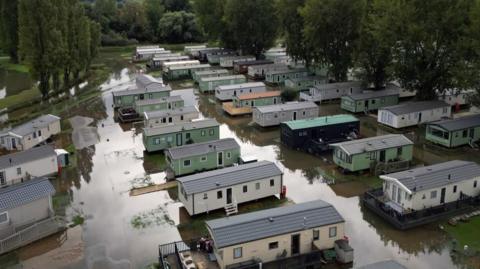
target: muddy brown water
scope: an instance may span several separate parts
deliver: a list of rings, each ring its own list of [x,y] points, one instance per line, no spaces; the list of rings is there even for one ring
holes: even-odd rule
[[[8,96],[17,94],[24,90],[28,89],[32,86],[33,82],[29,74],[0,68],[0,100]]]
[[[179,209],[182,205],[171,198],[167,190],[133,197],[128,194],[133,185],[146,178],[157,183],[164,181],[164,173],[148,175],[145,171],[143,158],[144,150],[141,134],[114,121],[114,112],[112,106],[112,91],[124,89],[135,75],[125,69],[117,71],[104,85],[101,99],[104,105],[96,105],[101,112],[94,115],[107,115],[96,119],[93,127],[97,127],[98,143],[77,151],[78,171],[65,173],[54,183],[59,193],[65,193],[69,197],[65,207],[65,216],[70,217],[80,214],[86,216],[81,231],[81,243],[86,248],[70,264],[57,253],[68,255],[78,250],[78,242],[68,243],[66,249],[56,253],[56,268],[92,268],[110,262],[111,268],[124,268],[125,264],[131,264],[132,268],[140,268],[157,261],[158,245],[181,239],[176,226],[179,222]],[[187,82],[173,84],[175,91],[171,94],[181,94],[186,100],[186,105],[197,105],[203,117],[213,117],[221,123],[221,138],[233,137],[240,143],[243,154],[250,155],[277,163],[285,173],[284,178],[288,198],[297,203],[318,199],[322,199],[333,204],[346,219],[346,232],[355,251],[355,266],[387,259],[395,259],[411,268],[463,268],[462,263],[451,258],[449,241],[444,233],[434,224],[404,232],[396,230],[362,207],[357,195],[366,189],[365,185],[357,182],[340,184],[332,187],[325,182],[324,173],[340,177],[341,175],[332,164],[330,154],[316,157],[288,149],[280,145],[278,128],[262,129],[251,124],[250,117],[229,118],[222,113],[220,104],[215,101],[213,96],[199,95],[197,89],[178,90],[179,86],[189,88],[193,85]],[[425,145],[421,129],[406,130],[407,135],[416,141],[415,154],[416,162],[428,164],[454,159],[480,160],[479,152],[468,149],[455,150],[451,151]],[[377,125],[373,117],[362,115],[361,133],[365,136],[385,134],[394,131]],[[38,267],[41,260],[48,267],[51,250],[42,254],[37,251],[34,258],[28,255],[21,256],[25,268],[48,268]],[[321,115],[327,115],[341,113],[338,103],[321,105]],[[91,117],[91,108],[78,112],[79,116]],[[100,248],[103,254],[98,256],[84,254]],[[71,236],[77,241],[79,236]],[[64,261],[60,266],[58,260]]]

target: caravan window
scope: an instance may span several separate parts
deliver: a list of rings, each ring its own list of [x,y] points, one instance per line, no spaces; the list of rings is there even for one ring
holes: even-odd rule
[[[21,175],[22,174],[22,170],[21,167],[18,167],[17,170],[17,175]]]
[[[329,237],[332,238],[337,236],[337,227],[330,227],[329,230]]]
[[[237,259],[242,257],[242,247],[238,247],[233,249],[234,255],[234,259]]]
[[[0,224],[2,224],[8,222],[9,218],[8,220],[8,212],[4,212],[0,213]]]

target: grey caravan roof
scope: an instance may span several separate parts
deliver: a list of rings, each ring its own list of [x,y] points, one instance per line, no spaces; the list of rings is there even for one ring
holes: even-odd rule
[[[219,126],[219,123],[214,119],[206,119],[202,120],[184,123],[172,125],[162,127],[144,128],[144,134],[147,136],[158,135],[178,132],[186,130],[190,130],[206,128]]]
[[[456,119],[452,119],[434,122],[429,124],[430,125],[438,126],[448,131],[455,131],[470,128],[480,127],[480,114],[476,114],[476,115],[467,116],[458,118]]]
[[[163,86],[163,82],[159,80],[150,75],[142,74],[136,77],[136,84],[138,88],[145,88],[151,84],[160,84],[160,86]]]
[[[223,80],[227,80],[236,79],[245,78],[245,76],[243,75],[225,75],[227,76],[223,76],[207,77],[201,77],[200,80],[202,82],[219,81]]]
[[[240,215],[207,221],[206,224],[210,231],[216,247],[221,248],[286,234],[316,227],[319,227],[344,222],[343,218],[339,213],[332,205],[321,200],[317,200],[309,202],[282,207],[243,214]]]
[[[28,181],[10,186],[6,187],[0,189],[0,212],[21,206],[52,195],[56,192],[54,188],[47,178],[35,178]]]
[[[279,70],[275,70],[269,71],[266,73],[271,75],[278,74],[295,73],[303,72],[307,73],[308,71],[307,69],[301,68],[287,68],[289,69]]]
[[[318,108],[318,106],[313,102],[290,102],[282,104],[256,107],[255,108],[261,113],[267,113],[285,111],[296,110],[301,109]]]
[[[341,89],[358,88],[362,88],[362,82],[358,81],[350,81],[348,82],[328,83],[323,84],[319,84],[315,86],[314,87],[320,90],[324,90]]]
[[[412,192],[427,190],[471,179],[475,177],[480,177],[480,165],[473,162],[455,160],[413,169],[381,176],[383,178],[391,178],[396,179]]]
[[[181,101],[184,99],[180,96],[171,96],[167,97],[157,98],[151,99],[139,100],[135,101],[135,105],[140,106],[147,105],[158,104],[168,102],[174,102]]]
[[[402,146],[409,145],[413,145],[413,142],[404,136],[395,134],[391,134],[389,135],[377,136],[340,143],[333,144],[329,145],[333,147],[338,147],[348,154],[351,155],[374,151]]]
[[[172,159],[177,159],[195,156],[208,154],[209,153],[240,148],[239,144],[232,138],[223,139],[212,141],[192,144],[174,148],[167,149],[167,153],[171,156]]]
[[[148,121],[148,119],[163,118],[163,117],[181,115],[192,113],[199,113],[198,109],[194,106],[185,106],[187,107],[174,108],[176,109],[168,110],[164,110],[148,111],[144,112],[145,117]]]
[[[389,111],[392,113],[396,115],[400,115],[417,112],[446,107],[447,107],[451,106],[442,101],[420,101],[418,102],[409,102],[397,105],[385,107],[380,110],[384,110]]]
[[[393,96],[397,95],[398,97],[399,93],[398,90],[382,90],[378,91],[374,91],[361,93],[348,95],[347,97],[349,97],[354,100],[363,100],[380,97]]]
[[[60,117],[54,115],[48,114],[47,115],[43,115],[37,118],[8,130],[3,131],[3,135],[4,134],[8,132],[15,134],[15,135],[24,136],[34,132],[36,129],[45,127],[54,122],[60,120]]]
[[[222,91],[230,90],[235,89],[251,88],[256,87],[266,87],[266,85],[262,82],[249,82],[245,83],[241,83],[237,84],[225,85],[217,86],[217,90]]]
[[[0,169],[4,169],[33,161],[45,158],[52,157],[56,157],[56,153],[52,146],[48,145],[44,145],[46,146],[35,147],[27,150],[6,155],[0,156]]]
[[[408,268],[395,261],[391,260],[387,260],[387,261],[376,262],[376,263],[365,265],[360,267],[356,267],[356,269],[406,269]]]
[[[120,91],[112,92],[113,96],[126,96],[130,95],[143,94],[161,92],[170,91],[172,90],[170,86],[168,85],[163,86],[156,84],[152,85],[148,85],[147,89],[138,89],[140,88],[133,89],[129,89]]]
[[[265,178],[281,175],[282,171],[274,163],[265,161],[246,164],[211,171],[195,174],[177,179],[182,186],[187,195],[191,194],[200,193],[221,188],[228,186],[231,186]]]

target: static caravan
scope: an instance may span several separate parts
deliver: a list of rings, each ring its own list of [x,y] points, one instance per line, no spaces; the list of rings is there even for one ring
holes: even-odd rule
[[[207,45],[203,44],[199,45],[195,45],[187,46],[184,47],[184,53],[191,56],[195,56],[193,54],[196,52],[200,51],[198,50],[206,49],[207,47]]]
[[[287,102],[289,103],[275,105],[256,107],[253,108],[253,121],[257,124],[262,127],[267,127],[279,125],[283,122],[287,121],[305,119],[318,117],[319,111],[319,107],[315,103],[311,102]]]
[[[164,72],[168,72],[168,69],[174,67],[185,67],[197,65],[200,65],[200,62],[197,60],[187,60],[183,61],[179,61],[165,62],[162,64],[162,71]]]
[[[163,63],[167,62],[178,61],[183,61],[190,60],[189,56],[182,55],[178,53],[173,53],[169,54],[165,54],[161,56],[156,56],[150,60],[147,64],[147,68],[151,69],[152,70],[157,69],[161,69],[163,65]]]
[[[265,80],[267,83],[276,84],[282,84],[284,83],[286,79],[295,79],[303,77],[307,77],[309,73],[307,69],[299,68],[294,68],[292,69],[285,70],[271,71],[267,72],[265,76]]]
[[[456,90],[448,89],[441,93],[437,91],[438,99],[438,100],[443,101],[447,103],[452,106],[460,106],[470,104],[469,99],[477,92],[473,89],[467,90]]]
[[[195,58],[201,61],[202,62],[207,62],[207,55],[210,53],[215,53],[216,51],[220,51],[224,49],[217,47],[208,47],[203,49],[197,50],[195,50],[194,54],[195,54],[194,58]]]
[[[167,97],[159,98],[155,99],[139,100],[135,101],[134,108],[136,112],[142,115],[145,112],[161,110],[169,110],[183,107],[184,105],[184,101],[182,97],[180,96],[171,96]]]
[[[397,171],[403,169],[407,169],[413,156],[413,142],[402,135],[384,135],[345,142],[332,144],[333,150],[333,162],[345,171],[350,172],[355,172],[370,169],[379,172]]]
[[[233,65],[234,71],[235,73],[240,74],[247,74],[248,72],[248,68],[249,66],[260,65],[273,64],[274,62],[270,60],[257,60],[253,61],[235,61]]]
[[[198,64],[200,65],[182,66],[174,66],[168,67],[166,72],[164,72],[164,75],[167,79],[172,80],[188,78],[192,78],[192,72],[195,71],[204,71],[209,69],[212,67],[208,64]]]
[[[196,121],[183,123],[161,127],[155,127],[151,128],[147,127],[143,129],[143,144],[148,152],[161,151],[169,148],[182,146],[184,145],[205,142],[219,139],[219,123],[213,119],[205,119]]]
[[[163,87],[165,86],[162,79],[158,79],[153,77],[153,76],[145,74],[139,74],[135,79],[135,83],[137,88],[140,89],[150,89],[159,87]]]
[[[242,62],[249,61],[255,61],[256,59],[256,57],[254,56],[250,56],[247,55],[243,56],[230,56],[220,57],[220,61],[219,63],[221,67],[228,68],[233,68],[235,60],[236,61],[244,61]]]
[[[377,119],[379,123],[395,128],[402,128],[421,124],[440,120],[442,119],[451,117],[451,106],[443,101],[421,101],[417,102],[410,102],[397,105],[384,107],[378,110],[378,115]]]
[[[399,92],[399,98],[408,98],[416,96],[416,91],[412,91],[405,88],[401,87],[399,83],[394,81],[394,82],[387,83],[386,87],[384,88],[387,90],[394,90]]]
[[[383,191],[385,202],[390,208],[396,211],[399,215],[455,202],[468,197],[477,197],[480,193],[480,165],[474,162],[455,160],[396,173],[379,176],[383,181]]]
[[[218,65],[220,64],[220,60],[222,57],[231,56],[236,56],[237,54],[235,51],[229,50],[224,49],[224,50],[217,51],[210,53],[207,54],[207,59],[208,63],[214,65]]]
[[[7,150],[27,150],[45,142],[53,136],[61,132],[61,126],[60,122],[61,118],[50,114],[46,114],[30,121],[14,127],[15,128],[3,130],[0,134],[0,146]]]
[[[350,112],[356,113],[372,111],[373,110],[377,110],[384,107],[398,104],[399,100],[399,95],[398,91],[394,90],[381,90],[379,91],[375,91],[353,94],[347,95],[341,97],[341,108]]]
[[[170,96],[171,88],[169,85],[165,86],[153,85],[148,87],[150,89],[142,89],[138,88],[112,92],[114,105],[115,108],[124,107],[122,108],[129,107],[133,107],[136,101],[164,98]]]
[[[174,148],[167,149],[165,152],[165,156],[167,164],[175,177],[222,168],[232,166],[235,164],[239,163],[240,153],[240,145],[232,138],[224,139],[192,144]]]
[[[215,96],[217,100],[223,101],[232,100],[234,96],[250,93],[257,93],[266,91],[266,85],[262,82],[248,82],[250,83],[245,83],[229,85],[220,85],[215,88]]]
[[[36,241],[65,229],[65,224],[61,221],[57,220],[54,215],[54,209],[52,205],[52,197],[55,193],[55,189],[47,178],[37,178],[0,189],[0,250],[0,255]]]
[[[49,144],[44,146],[36,147],[27,150],[6,155],[0,156],[0,187],[11,185],[25,181],[35,177],[40,177],[53,175],[57,174],[59,167],[57,160],[57,155],[54,149]]]
[[[208,212],[219,209],[225,209],[228,215],[231,208],[236,211],[237,205],[243,203],[281,194],[283,182],[282,179],[283,173],[275,163],[264,161],[250,163],[196,174],[189,176],[178,178],[178,194],[179,199],[183,204],[190,215],[195,215]]]
[[[225,69],[210,69],[208,70],[201,70],[203,71],[193,70],[192,73],[192,79],[197,83],[199,83],[201,77],[216,77],[225,76],[229,74],[229,71]]]
[[[266,268],[280,268],[279,263],[285,264],[285,259],[296,257],[320,250],[333,249],[336,241],[345,238],[345,220],[335,208],[330,204],[320,200],[308,202],[243,214],[236,216],[212,220],[206,222],[207,229],[214,242],[214,253],[220,269],[233,268],[241,268],[236,266],[248,264],[253,268],[261,268],[261,263]],[[268,267],[269,263],[274,263],[272,267]]]
[[[241,75],[226,75],[228,76],[210,77],[204,77],[200,78],[199,85],[200,90],[202,93],[211,92],[215,91],[216,87],[224,85],[229,85],[245,83],[247,81],[246,80],[245,76]]]
[[[144,112],[144,126],[151,128],[183,123],[185,122],[189,122],[199,117],[199,113],[198,109],[194,106],[187,106],[185,107],[179,107],[166,110],[160,110],[150,111]]]
[[[329,149],[329,145],[333,143],[343,142],[357,138],[360,132],[360,121],[352,115],[343,114],[345,115],[335,115],[302,120],[282,122],[280,126],[281,142],[290,148],[307,152],[313,154],[317,154],[325,151]]]
[[[224,103],[222,105],[224,111],[228,114],[232,116],[243,115],[252,113],[252,108],[255,107],[271,105],[280,104],[281,102],[281,91],[268,91],[266,92],[250,93],[234,96],[232,102]]]
[[[326,83],[326,79],[325,77],[315,76],[305,76],[307,77],[302,77],[296,78],[286,79],[284,83],[286,88],[289,89],[297,91],[303,91]]]
[[[164,48],[159,48],[158,46],[154,47],[155,46],[149,46],[148,48],[146,47],[137,47],[133,59],[136,61],[141,61],[150,60],[155,54],[159,54],[167,52]]]
[[[339,99],[343,96],[355,94],[359,94],[363,92],[362,82],[358,81],[353,81],[349,82],[329,83],[325,84],[317,83],[318,84],[309,88],[308,92],[300,92],[300,100],[310,101],[315,102],[322,102],[330,100]]]
[[[268,72],[285,70],[289,70],[288,66],[284,64],[267,64],[263,65],[257,65],[249,66],[248,69],[248,76],[253,79],[258,80],[264,79],[266,75]]]
[[[425,138],[430,142],[450,148],[466,145],[474,146],[474,143],[480,140],[480,114],[477,114],[458,118],[429,123],[427,125]]]

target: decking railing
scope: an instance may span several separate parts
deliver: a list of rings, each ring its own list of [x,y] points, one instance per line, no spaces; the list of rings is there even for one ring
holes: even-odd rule
[[[2,254],[13,250],[31,243],[35,241],[60,231],[65,228],[65,221],[59,217],[52,217],[47,219],[40,221],[9,236],[0,240],[0,254]]]
[[[409,169],[410,163],[410,161],[406,160],[398,160],[400,161],[380,162],[374,162],[371,168],[373,171],[374,175],[378,175],[384,173],[386,174],[394,172],[401,171]]]
[[[436,221],[440,220],[444,218],[465,213],[470,212],[480,207],[480,196],[474,197],[470,197],[463,194],[459,200],[453,202],[447,203],[437,206],[415,211],[410,211],[402,213],[396,211],[387,205],[383,199],[383,189],[375,189],[365,193],[362,198],[363,204],[372,211],[390,223],[398,229],[404,230]]]

